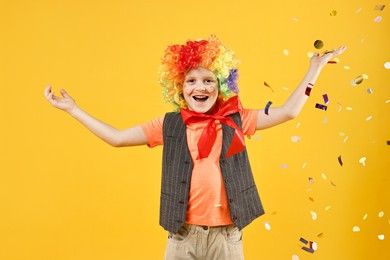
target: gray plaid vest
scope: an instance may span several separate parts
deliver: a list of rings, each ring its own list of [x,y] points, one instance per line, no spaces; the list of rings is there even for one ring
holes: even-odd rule
[[[160,225],[165,229],[175,234],[185,223],[193,164],[191,156],[187,145],[186,130],[186,126],[183,122],[180,113],[171,112],[166,114],[163,124],[163,160],[160,205]],[[225,186],[230,210],[231,219],[238,228],[242,229],[256,218],[264,214],[264,210],[259,197],[250,166],[247,153],[246,148],[241,152],[232,156],[225,158],[227,152],[234,133],[234,128],[222,124],[223,138],[222,149],[220,159],[220,165]],[[231,117],[238,126],[242,128],[241,119],[239,113],[234,113]]]

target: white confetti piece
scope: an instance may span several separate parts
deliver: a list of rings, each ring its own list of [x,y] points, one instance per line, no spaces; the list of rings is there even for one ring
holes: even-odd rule
[[[384,240],[385,237],[384,234],[380,234],[379,236],[378,234],[378,239],[380,240]]]
[[[366,220],[368,216],[368,214],[365,214],[363,218],[363,220]]]
[[[353,110],[352,107],[346,107],[346,110],[351,111]]]
[[[378,23],[382,21],[382,16],[378,16],[374,19],[375,20],[373,21]]]
[[[331,206],[326,206],[325,209],[327,211],[331,209]]]
[[[300,122],[298,122],[296,126],[297,129],[300,125]]]
[[[298,18],[292,17],[292,20],[298,22],[300,20]]]
[[[271,227],[269,223],[268,222],[264,222],[264,225],[267,230],[271,230]]]
[[[390,69],[390,62],[385,62],[384,65],[385,69]]]
[[[289,55],[289,51],[286,49],[284,49],[283,52],[284,55],[288,56]]]
[[[370,88],[368,88],[367,91],[368,94],[372,94],[373,92],[374,91]]]
[[[363,9],[361,8],[357,9],[358,10],[354,13],[357,14]]]
[[[222,204],[215,204],[214,207],[222,207]]]
[[[341,136],[345,136],[347,135],[343,132],[339,132],[339,135]]]
[[[387,103],[385,104],[390,103],[390,100],[386,100],[385,103]]]
[[[368,79],[370,77],[366,74],[362,74],[363,79]]]
[[[323,124],[326,124],[328,120],[329,119],[325,118],[324,117]]]
[[[354,231],[352,232],[360,232],[360,228],[358,226],[354,226],[352,230]]]
[[[359,164],[360,163],[364,166],[365,166],[365,162],[367,158],[365,157],[363,157],[359,160]]]
[[[292,142],[300,142],[301,138],[302,137],[296,136],[292,136],[291,139]]]
[[[372,119],[372,116],[368,116],[366,119],[366,121],[368,121]]]
[[[309,212],[311,213],[311,216],[314,221],[317,219],[317,213],[313,211]]]
[[[381,210],[378,214],[378,217],[381,218],[384,216],[384,212],[382,211]]]
[[[350,66],[344,66],[345,71],[346,70],[350,70]]]
[[[298,255],[292,255],[292,260],[299,260],[300,259]]]
[[[327,180],[327,175],[326,177],[325,173],[322,173],[322,178],[325,180]]]
[[[307,162],[304,162],[302,166],[302,168],[305,168],[307,166]]]
[[[288,91],[290,89],[287,87],[282,87],[282,89]]]
[[[343,141],[345,144],[346,140],[347,142],[348,136],[346,136]]]

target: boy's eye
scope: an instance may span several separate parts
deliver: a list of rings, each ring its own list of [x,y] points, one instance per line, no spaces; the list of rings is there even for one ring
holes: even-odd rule
[[[193,79],[189,79],[185,82],[192,83],[196,81]]]

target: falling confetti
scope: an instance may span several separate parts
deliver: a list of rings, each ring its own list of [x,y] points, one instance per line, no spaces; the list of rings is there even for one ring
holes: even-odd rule
[[[343,164],[342,159],[340,154],[338,157],[338,161],[341,166],[343,166]]]
[[[385,62],[384,65],[385,69],[390,69],[390,62]]]
[[[337,15],[337,11],[336,10],[332,10],[330,13],[330,16],[336,16]]]
[[[299,260],[300,259],[298,255],[292,255],[292,260]]]
[[[281,167],[282,168],[286,169],[287,167],[288,169],[288,165],[286,164],[282,164]]]
[[[310,177],[309,178],[309,184],[313,184],[314,183],[314,179]]]
[[[298,22],[300,20],[298,18],[292,17],[292,20]]]
[[[323,233],[319,233],[317,236],[317,237],[322,238],[324,234]]]
[[[286,49],[284,49],[283,52],[284,55],[288,56],[289,55],[289,51]]]
[[[307,166],[307,162],[304,162],[303,166],[302,164],[302,168],[305,168]]]
[[[269,101],[266,106],[265,109],[265,114],[268,115],[269,113],[268,114],[269,109],[272,104],[272,101]]]
[[[353,232],[360,232],[360,228],[358,226],[354,226],[353,228]]]
[[[292,136],[291,139],[291,141],[297,143],[295,142],[300,142],[301,138],[302,137],[296,136]]]
[[[352,107],[346,107],[346,110],[351,111],[353,110]]]
[[[345,71],[346,70],[350,70],[350,66],[344,66]]]
[[[372,119],[372,116],[368,116],[366,119],[366,121],[368,121]]]
[[[327,110],[327,106],[325,105],[321,105],[323,104],[316,103],[315,108],[316,108],[326,111]]]
[[[273,92],[274,92],[273,88],[266,82],[264,82],[264,86],[265,86],[271,89],[272,91]]]
[[[268,222],[264,222],[264,227],[265,225],[266,230],[271,230],[271,227],[269,223]]]
[[[363,218],[363,220],[366,220],[368,216],[368,214],[365,214]]]
[[[359,161],[359,163],[361,163],[364,167],[365,165],[366,157],[362,157]]]
[[[314,54],[313,52],[308,52],[307,55],[310,59]]]
[[[380,240],[384,240],[385,237],[384,234],[380,234],[379,236],[378,234],[378,239]]]
[[[332,181],[330,181],[331,185],[335,187],[336,187],[336,184]]]
[[[326,124],[328,120],[329,119],[325,118],[324,117],[323,124]]]
[[[363,9],[361,8],[357,9],[358,10],[354,13],[357,14]]]
[[[374,20],[374,22],[378,23],[382,21],[382,16],[377,16]]]
[[[314,202],[314,199],[311,197],[309,197],[309,199],[310,201]]]
[[[384,212],[382,211],[381,210],[378,214],[378,217],[381,218],[384,216]]]
[[[374,91],[370,88],[368,88],[367,91],[368,94],[372,94],[373,92]]]
[[[300,122],[298,122],[296,126],[297,129],[300,125]]]
[[[351,82],[352,86],[355,86],[362,83],[364,78],[363,75],[360,75],[358,76]]]
[[[313,221],[317,220],[317,213],[313,211],[309,212],[311,213],[312,220],[315,220]]]
[[[222,204],[215,204],[214,207],[222,207]]]
[[[385,7],[385,5],[376,5],[374,9],[375,10],[379,11],[383,11]]]
[[[327,105],[329,102],[328,96],[329,95],[325,94],[323,96],[324,103]]]
[[[317,49],[319,49],[323,48],[324,44],[321,40],[316,40],[314,43],[314,47]]]
[[[327,211],[331,209],[331,206],[326,206],[325,209],[325,211]]]
[[[325,180],[327,180],[327,177],[325,173],[322,173],[322,178]]]
[[[387,145],[390,145],[390,140],[388,140],[387,143]]]

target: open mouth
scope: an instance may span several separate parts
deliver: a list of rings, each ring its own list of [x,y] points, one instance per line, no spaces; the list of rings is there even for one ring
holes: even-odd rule
[[[206,96],[201,95],[203,96],[200,95],[196,95],[198,96],[193,96],[193,99],[198,102],[204,102],[210,97]]]

